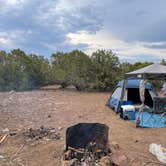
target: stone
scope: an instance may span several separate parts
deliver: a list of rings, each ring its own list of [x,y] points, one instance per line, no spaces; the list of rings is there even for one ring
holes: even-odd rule
[[[60,131],[64,128],[60,126],[58,128],[59,132]]]
[[[113,141],[111,144],[111,150],[114,151],[121,149],[120,148],[119,144],[117,142]]]
[[[70,160],[66,160],[62,161],[62,166],[78,166],[79,162],[75,157],[74,159]]]
[[[111,157],[109,156],[105,156],[101,158],[99,164],[99,165],[106,166],[112,166],[113,164],[111,160]]]
[[[124,153],[120,151],[118,151],[114,152],[111,156],[111,160],[115,165],[120,166],[128,166],[129,162],[128,164],[129,161],[127,157]]]
[[[65,152],[64,155],[64,160],[70,160],[72,157],[72,152],[73,151],[69,150]]]
[[[2,155],[0,155],[0,160],[3,159],[4,159],[6,158]]]
[[[9,93],[10,95],[15,93],[14,89],[13,91],[12,89]]]

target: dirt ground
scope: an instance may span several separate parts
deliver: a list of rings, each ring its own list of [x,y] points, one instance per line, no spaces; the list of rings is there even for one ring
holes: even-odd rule
[[[10,92],[0,93],[0,129],[1,133],[0,136],[3,136],[2,131],[9,129],[11,131],[15,131],[17,134],[13,136],[8,136],[2,144],[0,144],[0,166],[15,166],[19,165],[32,166],[60,166],[60,162],[65,143],[65,132],[67,127],[80,122],[94,122],[103,123],[109,126],[109,141],[118,143],[120,147],[130,159],[130,165],[135,166],[142,166],[147,161],[157,161],[153,155],[148,152],[149,144],[154,143],[160,144],[164,147],[166,147],[166,128],[156,129],[145,129],[135,128],[135,124],[129,121],[125,121],[119,118],[112,110],[105,106],[105,104],[111,94],[107,93],[92,93],[71,91],[53,90],[35,90],[37,91],[21,92]],[[57,140],[41,140],[25,142],[25,139],[21,133],[28,130],[30,128],[39,128],[40,126],[53,127],[59,131],[61,135],[61,139]]]

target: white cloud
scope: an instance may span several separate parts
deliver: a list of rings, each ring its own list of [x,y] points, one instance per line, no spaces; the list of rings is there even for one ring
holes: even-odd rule
[[[7,0],[4,2],[8,5],[18,5],[22,3],[24,1],[22,0]]]
[[[9,14],[14,14],[15,12],[16,11],[21,10],[24,5],[24,3],[28,0],[0,0],[0,17],[2,14],[2,16],[8,13],[9,12],[11,13]]]
[[[12,42],[8,36],[9,35],[5,32],[0,32],[0,45],[4,47],[11,47],[12,46]]]
[[[68,31],[74,29],[87,29],[85,28],[94,29],[99,27],[102,23],[102,17],[103,9],[101,13],[101,9],[100,11],[102,5],[97,5],[98,0],[90,0],[92,1],[86,0],[82,1],[78,0],[56,0],[51,2],[47,1],[43,3],[39,6],[37,15],[35,17],[39,24],[48,27],[52,27],[56,30]]]
[[[153,43],[145,42],[129,42],[123,41],[115,37],[110,31],[101,30],[94,34],[93,34],[86,31],[79,31],[75,33],[69,33],[65,36],[68,38],[68,42],[72,45],[84,44],[88,45],[86,52],[90,54],[98,49],[111,49],[119,56],[121,60],[125,59],[137,61],[136,57],[140,55],[144,55],[149,56],[151,55],[156,57],[156,59],[165,59],[166,49],[154,49],[146,47],[145,46],[157,45],[161,45],[166,44],[166,42],[151,42]],[[146,57],[143,59],[141,60],[146,60]]]
[[[26,41],[26,37],[32,33],[31,31],[20,31],[16,30],[18,31],[1,32],[0,33],[0,45],[4,48],[10,49],[14,48],[18,48],[16,47],[20,46],[20,43],[24,43]]]
[[[3,37],[0,37],[0,44],[3,45],[10,45],[10,40]]]

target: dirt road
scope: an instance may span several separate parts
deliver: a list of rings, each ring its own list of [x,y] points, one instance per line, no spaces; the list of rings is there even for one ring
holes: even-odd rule
[[[112,110],[106,107],[105,104],[110,94],[108,93],[93,93],[57,90],[41,90],[39,91],[6,93],[0,93],[0,126],[1,136],[3,130],[7,128],[11,131],[15,131],[17,134],[13,136],[8,136],[4,142],[0,146],[0,157],[0,166],[16,165],[39,166],[60,166],[59,162],[65,143],[65,131],[68,126],[81,122],[97,122],[106,124],[110,127],[109,132],[109,138],[110,142],[117,142],[122,149],[131,160],[131,165],[135,166],[136,165],[141,166],[146,161],[152,160],[156,161],[155,157],[149,153],[148,149],[150,143],[156,143],[160,144],[164,147],[166,147],[166,128],[156,129],[136,129],[134,124],[129,121],[124,121],[119,118],[119,116],[112,112]],[[48,140],[30,141],[25,143],[25,139],[21,133],[31,128],[38,128],[41,126],[50,127],[54,127],[61,133],[61,140]]]

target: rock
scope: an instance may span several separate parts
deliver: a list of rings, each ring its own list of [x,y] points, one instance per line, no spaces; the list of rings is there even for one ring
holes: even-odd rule
[[[69,150],[65,152],[64,155],[64,160],[70,160],[72,157],[72,152],[73,151]]]
[[[14,89],[13,91],[12,89],[9,93],[10,95],[15,93]]]
[[[60,131],[64,128],[60,126],[61,127],[58,127],[59,132]]]
[[[18,133],[13,131],[9,133],[10,136],[14,136]]]
[[[2,158],[2,160],[6,158],[2,155],[0,155],[0,161]]]
[[[99,164],[99,165],[106,166],[112,166],[113,164],[111,160],[111,157],[109,156],[105,156],[101,158]]]
[[[119,144],[118,143],[113,141],[110,146],[112,146],[110,148],[112,152],[115,152],[120,149]]]
[[[118,151],[114,152],[111,156],[111,160],[115,165],[120,166],[128,166],[129,163],[127,162],[129,162],[127,157],[124,153],[120,151]]]
[[[71,160],[68,160],[62,161],[62,166],[78,166],[79,165],[79,161],[75,158]]]

